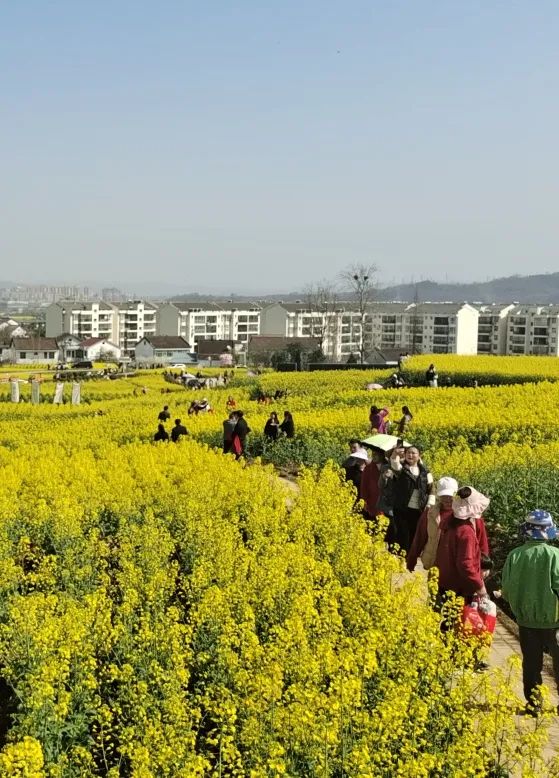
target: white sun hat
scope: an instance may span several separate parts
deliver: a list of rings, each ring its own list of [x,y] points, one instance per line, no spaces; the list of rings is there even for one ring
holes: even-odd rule
[[[442,477],[437,481],[437,486],[436,493],[438,497],[445,496],[454,496],[458,490],[458,482],[454,478],[450,477]]]

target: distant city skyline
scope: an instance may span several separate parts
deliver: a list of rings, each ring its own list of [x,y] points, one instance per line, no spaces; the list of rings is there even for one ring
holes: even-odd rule
[[[4,4],[0,12],[0,76],[3,94],[0,205],[0,264],[6,281],[24,279],[133,288],[155,283],[204,292],[284,292],[333,275],[349,263],[376,263],[381,283],[428,279],[463,282],[557,269],[556,203],[559,195],[559,157],[556,153],[559,107],[554,97],[559,87],[559,5],[551,0],[535,4],[474,0],[469,3],[351,1],[263,4],[193,4],[170,0],[160,8],[143,0],[92,4],[27,2]]]

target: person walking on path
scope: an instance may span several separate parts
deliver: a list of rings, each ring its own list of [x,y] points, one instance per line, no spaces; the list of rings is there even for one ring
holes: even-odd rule
[[[536,509],[529,514],[521,526],[524,543],[509,553],[502,572],[502,595],[509,603],[518,624],[520,645],[522,654],[524,695],[527,702],[527,712],[536,714],[541,706],[541,695],[537,689],[542,683],[543,653],[547,649],[551,655],[555,680],[559,692],[559,646],[557,641],[559,624],[559,548],[552,546],[548,542],[557,539],[557,530],[551,514],[544,510]]]
[[[476,528],[476,519],[481,516],[489,504],[489,499],[469,486],[459,490],[452,503],[452,516],[442,528],[435,559],[435,566],[439,571],[439,602],[443,603],[450,591],[462,597],[469,603],[477,595],[483,599],[487,598],[482,567],[482,551]]]
[[[350,449],[350,453],[342,465],[345,471],[346,481],[352,482],[356,488],[357,492],[357,498],[359,500],[362,480],[362,474],[368,463],[369,459],[367,451],[361,446],[358,440],[353,439],[349,441]]]
[[[361,472],[359,496],[364,501],[364,517],[369,520],[373,519],[383,513],[390,522],[392,522],[392,508],[389,499],[382,500],[383,492],[382,474],[388,467],[385,456],[380,450],[373,449],[371,453],[371,458],[365,465]]]
[[[489,504],[489,499],[468,485],[458,490],[458,485],[454,478],[444,477],[437,482],[437,500],[435,506],[425,509],[419,521],[416,533],[406,559],[408,570],[413,571],[417,563],[417,559],[421,558],[424,569],[429,569],[434,566],[441,533],[455,513],[461,514],[463,518],[469,518],[473,523],[480,550],[480,564],[482,571],[482,577],[486,578],[489,574],[492,566],[489,544],[486,527],[482,514]],[[457,500],[453,500],[455,493]]]
[[[376,405],[372,405],[370,409],[369,418],[372,433],[375,431],[379,434],[385,434],[387,430],[387,421],[386,417],[390,414],[387,408],[380,409]]]
[[[458,490],[458,483],[454,478],[446,476],[438,480],[436,488],[436,501],[434,505],[425,509],[420,518],[410,549],[407,554],[406,561],[407,568],[411,573],[415,569],[418,559],[421,558],[424,569],[429,570],[434,565],[441,532],[453,515],[452,505],[454,496]]]
[[[175,425],[171,431],[171,441],[177,443],[180,437],[188,435],[188,432],[185,426],[181,424],[181,419],[175,419]]]
[[[435,495],[433,477],[431,473],[422,462],[419,449],[415,446],[411,446],[406,449],[397,448],[391,453],[390,464],[393,475],[393,496],[395,535],[395,541],[403,551],[408,552],[415,535],[420,516],[426,507],[435,504]]]

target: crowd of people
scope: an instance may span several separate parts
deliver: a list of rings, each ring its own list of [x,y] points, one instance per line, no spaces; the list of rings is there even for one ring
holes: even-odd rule
[[[234,454],[235,458],[239,459],[246,454],[247,438],[251,431],[243,410],[238,409],[234,397],[229,395],[226,404],[227,417],[223,422],[223,442],[222,449],[224,454]],[[263,431],[264,438],[268,441],[276,441],[281,438],[291,439],[295,437],[295,424],[291,412],[285,410],[281,422],[276,412],[272,412],[266,422]],[[169,406],[165,405],[158,415],[158,427],[153,437],[154,442],[169,441],[177,442],[180,437],[188,435],[188,431],[179,418],[175,420],[175,425],[169,434],[165,426],[171,417]],[[206,397],[200,400],[193,400],[188,409],[188,416],[208,413],[213,413],[213,409]]]
[[[349,453],[343,464],[347,480],[354,485],[356,494],[355,507],[359,506],[366,520],[373,521],[383,516],[387,522],[385,540],[389,551],[405,554],[407,569],[412,573],[420,560],[423,569],[438,568],[438,591],[433,605],[444,614],[445,603],[459,596],[469,606],[484,612],[493,604],[485,584],[493,568],[484,517],[491,500],[469,484],[460,486],[452,476],[446,475],[436,480],[423,460],[420,448],[403,441],[413,424],[413,415],[408,405],[401,406],[401,415],[396,422],[391,422],[388,408],[372,405],[369,414],[370,432],[392,442],[388,449],[375,445],[379,438],[349,440]],[[533,510],[521,524],[520,533],[524,543],[509,554],[502,572],[502,591],[493,591],[494,598],[505,597],[518,622],[523,663],[523,682],[527,713],[536,714],[542,706],[541,687],[544,651],[551,654],[559,694],[559,549],[548,542],[557,539],[557,530],[550,514],[543,510]],[[227,417],[223,422],[223,452],[239,459],[245,454],[250,429],[243,411],[237,408],[235,399],[230,395],[226,402]],[[296,436],[292,412],[284,411],[282,421],[273,410],[264,425],[263,437],[271,442]],[[176,442],[189,433],[178,417],[169,435],[165,426],[172,416],[166,404],[158,416],[158,428],[153,440]],[[188,415],[211,412],[210,402],[204,399],[191,402]],[[430,365],[425,378],[429,386],[436,387],[438,378],[434,365]],[[452,625],[443,614],[440,628],[447,631]],[[476,669],[483,669],[486,665],[476,654]]]
[[[347,480],[355,486],[358,504],[367,520],[376,520],[383,515],[388,522],[385,538],[389,551],[405,554],[407,569],[413,573],[420,559],[423,569],[438,568],[438,591],[434,606],[443,613],[446,601],[461,597],[469,608],[473,606],[482,614],[494,607],[485,584],[493,568],[484,517],[491,500],[471,485],[460,486],[453,477],[446,475],[436,481],[423,461],[418,447],[398,440],[390,451],[367,447],[355,438],[349,442],[349,455],[343,464]],[[559,549],[549,544],[558,534],[550,513],[535,509],[522,522],[520,534],[525,543],[508,554],[502,573],[502,591],[494,591],[494,596],[506,598],[519,625],[526,713],[536,715],[542,707],[541,689],[544,650],[551,654],[556,684],[559,691]],[[383,422],[388,414],[375,407],[375,421]],[[476,653],[476,670],[487,668],[486,664]],[[452,625],[442,616],[441,629],[448,630]]]
[[[165,405],[158,415],[158,427],[153,439],[156,442],[160,441],[165,442],[171,441],[176,443],[180,438],[188,435],[188,430],[182,423],[181,418],[176,418],[170,433],[167,432],[165,424],[170,420],[171,416],[168,405]]]

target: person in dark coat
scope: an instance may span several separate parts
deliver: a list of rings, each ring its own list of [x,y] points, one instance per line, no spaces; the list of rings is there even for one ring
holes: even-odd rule
[[[237,421],[233,432],[232,445],[231,449],[235,454],[236,459],[238,459],[244,454],[246,446],[246,440],[247,436],[251,431],[244,417],[244,412],[241,410],[235,412],[235,414]]]
[[[158,420],[163,423],[164,423],[170,419],[171,415],[168,409],[169,408],[166,404],[163,409],[159,414],[158,416]]]
[[[185,426],[181,424],[181,419],[175,419],[175,425],[171,432],[171,439],[174,443],[179,441],[180,437],[188,435],[188,432]]]
[[[230,452],[232,448],[234,434],[237,421],[237,414],[233,411],[229,414],[228,418],[223,421],[223,453],[226,454]]]
[[[278,439],[280,423],[276,412],[272,412],[270,416],[266,422],[264,429],[264,436],[272,441]]]
[[[280,425],[279,428],[286,438],[293,438],[295,434],[295,430],[294,423],[292,415],[289,411],[284,411],[284,417],[283,421]]]
[[[393,476],[393,494],[394,520],[396,535],[396,542],[406,554],[410,549],[420,517],[426,507],[435,504],[435,493],[433,477],[421,460],[420,451],[415,445],[404,450],[400,448],[396,448],[391,455],[390,464]]]
[[[438,384],[438,375],[435,367],[432,362],[427,370],[425,375],[427,386],[434,388],[437,388]]]
[[[164,425],[159,422],[157,431],[154,436],[154,441],[169,441],[169,435],[165,429]]]

